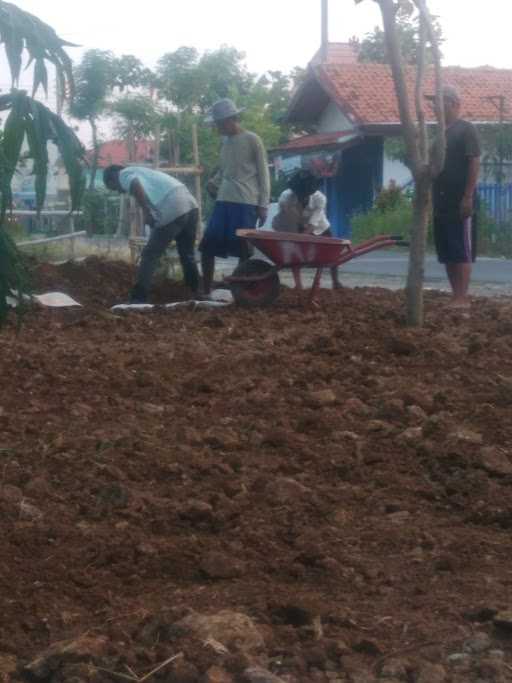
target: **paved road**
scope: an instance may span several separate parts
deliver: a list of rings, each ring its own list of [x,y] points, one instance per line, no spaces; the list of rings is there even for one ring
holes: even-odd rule
[[[344,265],[341,271],[342,281],[346,286],[378,286],[393,289],[403,288],[406,278],[408,263],[407,253],[400,253],[394,250],[372,253],[354,260]],[[480,257],[474,267],[471,289],[471,294],[478,296],[492,296],[503,295],[512,296],[512,259]],[[428,256],[426,262],[425,286],[429,288],[444,290],[449,289],[444,269],[434,256]],[[225,261],[218,259],[218,273],[229,274],[236,265],[236,261],[232,259]],[[292,284],[290,271],[281,271],[280,277],[283,284]],[[304,270],[304,284],[311,283],[313,271]],[[326,287],[330,286],[330,279],[325,272],[321,283]]]

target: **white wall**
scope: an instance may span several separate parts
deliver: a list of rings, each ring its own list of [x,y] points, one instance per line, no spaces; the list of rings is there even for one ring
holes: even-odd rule
[[[390,181],[394,180],[398,186],[405,186],[412,178],[411,173],[407,166],[401,162],[396,160],[393,160],[385,156],[384,158],[383,177],[383,183],[384,187],[388,186]]]
[[[323,133],[338,132],[352,130],[355,128],[348,118],[342,113],[335,103],[331,101],[322,114],[318,123],[318,133]]]

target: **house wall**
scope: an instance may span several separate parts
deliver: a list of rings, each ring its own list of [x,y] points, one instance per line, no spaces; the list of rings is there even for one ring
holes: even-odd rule
[[[400,161],[391,159],[384,154],[383,171],[383,185],[384,187],[388,186],[391,181],[395,181],[398,186],[403,187],[412,181],[412,175],[410,169]]]
[[[327,133],[353,130],[355,127],[351,122],[346,115],[343,114],[335,103],[331,101],[322,114],[318,122],[318,133]]]
[[[343,151],[339,172],[336,177],[326,180],[326,191],[328,202],[328,216],[331,223],[333,233],[340,237],[349,237],[351,232],[350,221],[352,216],[357,213],[369,210],[372,206],[377,192],[382,188],[384,144],[383,138],[374,137],[365,139],[360,143]]]

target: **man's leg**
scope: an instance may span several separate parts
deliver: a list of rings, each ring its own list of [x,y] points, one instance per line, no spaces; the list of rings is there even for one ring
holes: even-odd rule
[[[339,279],[339,270],[337,266],[335,266],[331,268],[331,272],[332,282],[333,289],[341,289],[342,285]]]
[[[453,294],[453,305],[458,306],[468,305],[468,296],[467,298],[472,271],[472,262],[467,263],[450,263],[446,264],[447,275],[450,282]]]
[[[177,220],[184,223],[183,227],[176,237],[176,243],[181,265],[182,266],[185,284],[196,294],[199,288],[199,273],[195,258],[195,245],[198,217],[198,212],[196,209]]]
[[[215,268],[215,256],[208,254],[204,249],[201,253],[201,264],[203,280],[203,294],[208,295],[211,293]]]
[[[153,228],[149,239],[142,252],[136,282],[131,294],[131,298],[139,302],[143,302],[147,299],[149,292],[153,275],[157,265],[158,261],[173,238],[174,230],[174,223],[165,226]]]

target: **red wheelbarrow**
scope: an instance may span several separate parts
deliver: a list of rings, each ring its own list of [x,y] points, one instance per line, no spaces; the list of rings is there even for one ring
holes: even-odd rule
[[[269,305],[279,297],[280,285],[278,271],[285,268],[290,268],[297,271],[304,267],[316,268],[316,272],[311,290],[311,302],[315,302],[323,269],[342,265],[353,259],[375,250],[393,246],[409,246],[400,236],[382,235],[353,246],[350,240],[323,237],[307,234],[244,229],[236,231],[237,236],[245,239],[264,254],[271,262],[253,258],[239,264],[231,276],[223,280],[229,285],[236,303],[249,307]]]

